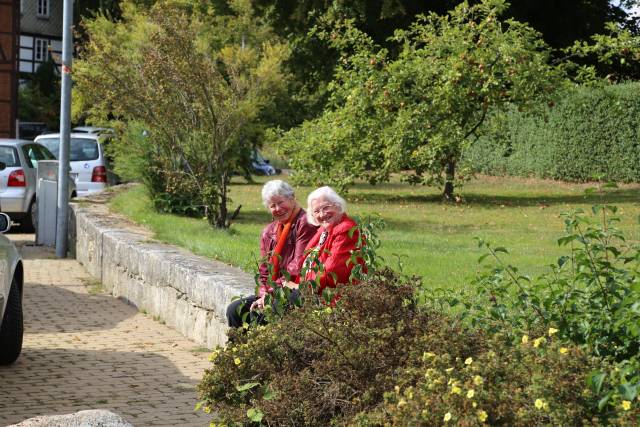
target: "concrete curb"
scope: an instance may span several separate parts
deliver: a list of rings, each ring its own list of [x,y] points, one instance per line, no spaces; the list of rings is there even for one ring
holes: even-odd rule
[[[153,241],[150,232],[109,211],[101,201],[92,202],[71,203],[69,229],[70,239],[69,246],[76,259],[83,264],[89,273],[103,284],[107,291],[153,316],[157,317],[185,336],[208,348],[226,343],[226,308],[234,296],[253,294],[255,287],[253,277],[237,268],[201,257],[179,248]]]

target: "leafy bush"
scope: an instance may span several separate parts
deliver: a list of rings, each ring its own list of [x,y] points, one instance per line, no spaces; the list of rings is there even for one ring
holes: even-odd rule
[[[464,153],[465,162],[470,163],[475,171],[492,175],[532,176],[573,181],[603,180],[629,182],[640,182],[640,125],[638,121],[640,114],[640,83],[629,83],[602,87],[582,87],[565,92],[557,104],[543,115],[534,116],[519,112],[515,109],[494,115],[491,121],[492,132],[481,138]]]
[[[456,425],[480,425],[484,424],[517,426],[546,425],[582,425],[596,422],[598,413],[593,407],[593,392],[585,386],[585,376],[588,370],[599,366],[597,360],[575,347],[566,348],[552,337],[542,335],[536,339],[523,336],[519,345],[506,347],[499,336],[485,342],[487,347],[493,349],[465,359],[455,358],[448,353],[449,346],[424,353],[421,362],[407,367],[398,380],[395,390],[384,394],[384,403],[371,412],[357,415],[355,425],[439,425],[449,422]]]
[[[535,280],[520,273],[517,268],[504,262],[501,253],[507,253],[506,249],[480,241],[479,245],[489,250],[487,256],[492,256],[495,262],[485,273],[480,275],[469,295],[450,295],[448,299],[433,297],[429,302],[440,307],[447,300],[451,306],[464,306],[459,315],[475,327],[491,332],[508,331],[509,341],[517,341],[519,334],[550,328],[557,330],[559,338],[580,346],[593,355],[617,366],[612,370],[595,373],[591,382],[593,390],[600,394],[599,408],[603,409],[616,407],[624,401],[636,401],[640,387],[640,247],[636,244],[627,244],[623,235],[615,226],[620,219],[614,216],[617,208],[610,206],[594,206],[592,212],[595,218],[590,218],[581,211],[565,214],[566,235],[558,240],[559,245],[571,247],[568,255],[560,257],[549,273]],[[605,377],[609,378],[611,386],[607,388],[601,385]]]
[[[476,425],[482,421],[511,424],[588,422],[598,415],[593,391],[585,390],[587,374],[599,366],[599,361],[574,346],[566,346],[566,351],[550,336],[543,345],[532,337],[528,343],[510,347],[501,334],[493,336],[480,329],[469,329],[453,318],[435,310],[423,310],[415,304],[415,280],[403,280],[388,270],[356,286],[346,286],[339,289],[342,297],[337,307],[306,305],[287,314],[282,321],[244,331],[231,331],[231,345],[215,350],[211,356],[214,365],[204,375],[199,390],[205,412],[215,413],[216,420],[229,425],[257,424],[278,425],[321,425],[340,424],[383,425],[441,424],[449,412],[453,421]]]

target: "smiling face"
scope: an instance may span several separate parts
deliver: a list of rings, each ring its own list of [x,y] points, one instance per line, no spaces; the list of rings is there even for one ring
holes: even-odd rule
[[[272,196],[269,200],[267,207],[272,215],[274,220],[284,223],[288,220],[296,206],[297,205],[295,199],[282,196]]]
[[[324,228],[326,228],[332,224],[339,222],[342,217],[339,207],[323,198],[315,199],[311,202],[311,209],[313,217],[318,224]]]

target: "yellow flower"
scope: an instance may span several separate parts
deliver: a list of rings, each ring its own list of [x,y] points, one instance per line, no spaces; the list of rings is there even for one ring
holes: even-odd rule
[[[474,397],[475,393],[476,392],[472,389],[470,389],[469,391],[468,389],[467,395],[466,395],[468,399],[470,399]]]
[[[522,344],[526,345],[529,341],[529,339],[528,335],[523,335],[521,340]]]
[[[473,361],[472,357],[468,357],[465,361],[465,365],[470,365],[474,362]]]
[[[485,410],[481,410],[477,412],[477,417],[480,422],[484,422],[487,420],[488,416],[488,415]]]
[[[552,336],[558,332],[558,329],[551,327],[548,331],[548,335],[551,337]]]
[[[217,358],[219,354],[219,350],[214,350],[209,357],[209,361],[212,362]]]
[[[209,414],[211,412],[211,408],[209,406],[205,406],[203,409],[203,411],[207,414]]]
[[[237,357],[233,359],[235,360],[234,361],[235,365],[240,365],[241,363],[241,359]]]
[[[538,399],[535,400],[534,404],[537,409],[542,409],[545,403],[544,400],[538,398]]]
[[[566,354],[568,352],[568,348],[564,347],[562,347],[559,349],[559,353],[562,354]]]
[[[473,408],[476,408],[477,406],[477,404],[474,400],[472,403]]]
[[[447,422],[451,420],[452,416],[453,415],[449,412],[447,412],[444,416],[443,420],[445,421],[443,422]]]
[[[401,399],[398,403],[397,406],[398,408],[402,408],[401,407],[406,405],[407,403],[405,399]]]
[[[461,388],[457,386],[454,385],[451,390],[451,393],[454,394],[461,394],[462,392]]]
[[[435,353],[429,352],[424,352],[422,357],[423,361],[425,361],[430,358],[432,358],[436,356]]]
[[[627,411],[631,409],[631,402],[627,400],[623,400],[621,404],[622,409],[626,411]]]
[[[542,337],[538,338],[533,341],[534,348],[535,346],[536,348],[540,346],[540,344],[544,344],[546,342],[546,338]]]
[[[482,385],[483,383],[484,382],[482,377],[478,375],[476,375],[473,379],[473,381],[475,385]]]
[[[232,353],[233,351],[234,353],[238,351],[237,347],[234,346],[232,349]]]

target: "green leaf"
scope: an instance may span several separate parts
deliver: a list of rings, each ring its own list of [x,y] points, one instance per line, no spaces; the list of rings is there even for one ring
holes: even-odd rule
[[[592,371],[587,378],[587,384],[596,395],[600,393],[604,380],[607,374],[599,371]]]
[[[264,391],[263,396],[263,400],[264,400],[268,401],[273,399],[276,397],[276,393],[270,388],[268,386]]]
[[[618,385],[617,389],[623,399],[626,400],[632,401],[636,398],[637,394],[637,386],[633,386],[627,383],[628,384],[622,384]]]
[[[499,252],[507,254],[509,253],[507,249],[503,247],[496,247],[495,249],[494,247],[494,252]]]
[[[236,386],[236,390],[241,392],[244,391],[248,390],[255,387],[259,385],[259,383],[255,382],[249,382],[251,383],[246,383],[242,385]]]
[[[477,263],[479,263],[479,264],[483,262],[486,258],[490,256],[492,254],[485,254],[481,256],[478,259]]]
[[[611,395],[609,394],[608,394],[598,401],[598,409],[601,410],[605,407],[610,399]]]
[[[259,423],[261,422],[264,416],[263,412],[259,409],[254,408],[250,408],[247,412],[247,416],[250,420],[254,422]]]

